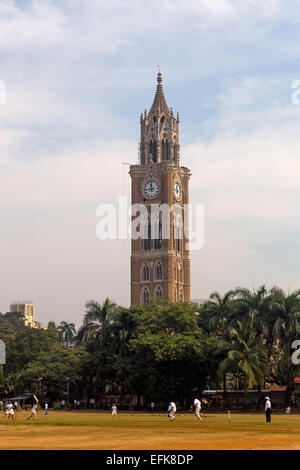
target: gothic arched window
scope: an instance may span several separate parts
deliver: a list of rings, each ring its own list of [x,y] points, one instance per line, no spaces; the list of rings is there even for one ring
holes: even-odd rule
[[[155,162],[157,161],[157,149],[156,140],[154,139],[150,141],[150,155],[152,155],[152,159],[154,163]]]
[[[149,281],[150,277],[150,272],[148,264],[144,264],[143,269],[143,280],[145,281]]]
[[[156,265],[155,270],[155,276],[156,280],[161,280],[162,278],[162,266],[160,262],[159,261]]]
[[[162,290],[160,286],[158,286],[157,288],[156,286],[155,293],[155,298],[158,300],[162,300],[163,296],[163,294]]]
[[[167,140],[162,139],[161,144],[161,159],[164,160],[168,160],[169,158],[169,151],[168,140],[166,139]]]
[[[183,273],[182,266],[180,263],[178,266],[178,280],[179,282],[183,282]]]
[[[157,227],[157,224],[155,227],[155,233],[158,233],[158,238],[155,238],[154,243],[154,248],[157,249],[161,249],[162,247],[162,225],[160,221]]]
[[[142,291],[142,301],[143,305],[146,305],[149,301],[149,292],[148,288],[144,287]]]
[[[143,227],[143,240],[144,250],[151,250],[151,225],[148,221]]]
[[[173,244],[174,248],[178,251],[181,251],[182,249],[182,239],[183,235],[182,230],[182,218],[179,216],[175,216],[174,219],[174,223],[173,240]]]
[[[183,294],[183,290],[181,288],[180,291],[180,302],[183,302],[184,300]]]

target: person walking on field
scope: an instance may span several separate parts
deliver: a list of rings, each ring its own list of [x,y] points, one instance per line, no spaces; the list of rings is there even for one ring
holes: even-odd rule
[[[45,415],[48,415],[48,404],[46,401],[45,405],[44,410],[45,408]]]
[[[271,402],[269,397],[266,397],[265,406],[266,422],[271,422]]]
[[[114,403],[111,408],[112,412],[112,416],[116,416],[117,414],[117,407]]]
[[[35,403],[33,404],[31,409],[31,413],[29,417],[27,417],[28,420],[32,418],[35,420],[36,413],[38,406],[39,401],[35,395],[34,394]]]
[[[195,398],[194,400],[195,414],[200,421],[202,421],[203,420],[200,413],[201,409],[201,401],[199,399]]]
[[[7,406],[8,406],[8,419],[13,419],[11,420],[15,419],[15,413],[13,405],[10,401]]]
[[[174,421],[175,419],[175,415],[177,410],[175,402],[171,402],[169,403],[168,412],[168,416],[170,419],[170,421]]]

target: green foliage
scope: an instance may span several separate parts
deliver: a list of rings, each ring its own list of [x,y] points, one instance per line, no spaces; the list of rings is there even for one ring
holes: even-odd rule
[[[175,399],[182,402],[190,397],[193,390],[220,387],[223,379],[225,396],[226,372],[234,378],[228,388],[236,388],[235,376],[246,390],[250,387],[262,387],[266,382],[288,385],[288,402],[292,395],[297,367],[291,363],[291,344],[296,339],[300,339],[300,290],[287,294],[277,287],[268,290],[263,286],[254,291],[242,288],[229,291],[222,295],[215,291],[203,305],[188,303],[151,303],[144,306],[137,305],[126,308],[119,307],[107,298],[102,303],[92,300],[87,303],[83,323],[76,335],[75,324],[62,321],[58,327],[54,322],[49,322],[47,330],[24,327],[22,315],[14,313],[0,315],[0,338],[5,341],[7,348],[7,362],[0,376],[0,393],[20,393],[26,391],[37,391],[37,379],[42,377],[42,393],[55,398],[65,394],[67,376],[73,396],[88,396],[105,395],[108,385],[116,387],[121,394],[143,394],[146,399],[163,400]]]

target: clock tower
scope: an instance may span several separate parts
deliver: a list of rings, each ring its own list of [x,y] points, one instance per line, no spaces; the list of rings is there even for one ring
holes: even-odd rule
[[[153,300],[160,301],[179,302],[190,301],[190,261],[185,229],[185,216],[184,205],[189,203],[189,186],[190,170],[180,165],[179,122],[179,113],[175,118],[172,108],[168,107],[164,95],[162,84],[162,74],[158,72],[156,93],[149,114],[146,109],[140,118],[141,132],[139,164],[130,166],[129,172],[132,182],[132,205],[139,204],[145,208],[143,221],[139,226],[140,237],[132,237],[131,246],[131,304],[144,304]],[[165,217],[163,211],[159,211],[158,216],[152,218],[153,208],[169,207],[169,216]]]

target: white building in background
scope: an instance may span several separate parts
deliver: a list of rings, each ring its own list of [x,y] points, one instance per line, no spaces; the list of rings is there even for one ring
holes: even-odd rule
[[[22,314],[24,318],[25,327],[26,326],[28,326],[32,328],[40,328],[40,324],[38,322],[34,321],[34,317],[35,309],[34,305],[32,302],[28,301],[29,302],[17,302],[11,303],[9,311],[12,312],[17,312]]]
[[[207,299],[191,299],[191,302],[196,303],[200,305],[205,304],[203,303],[207,302]]]

